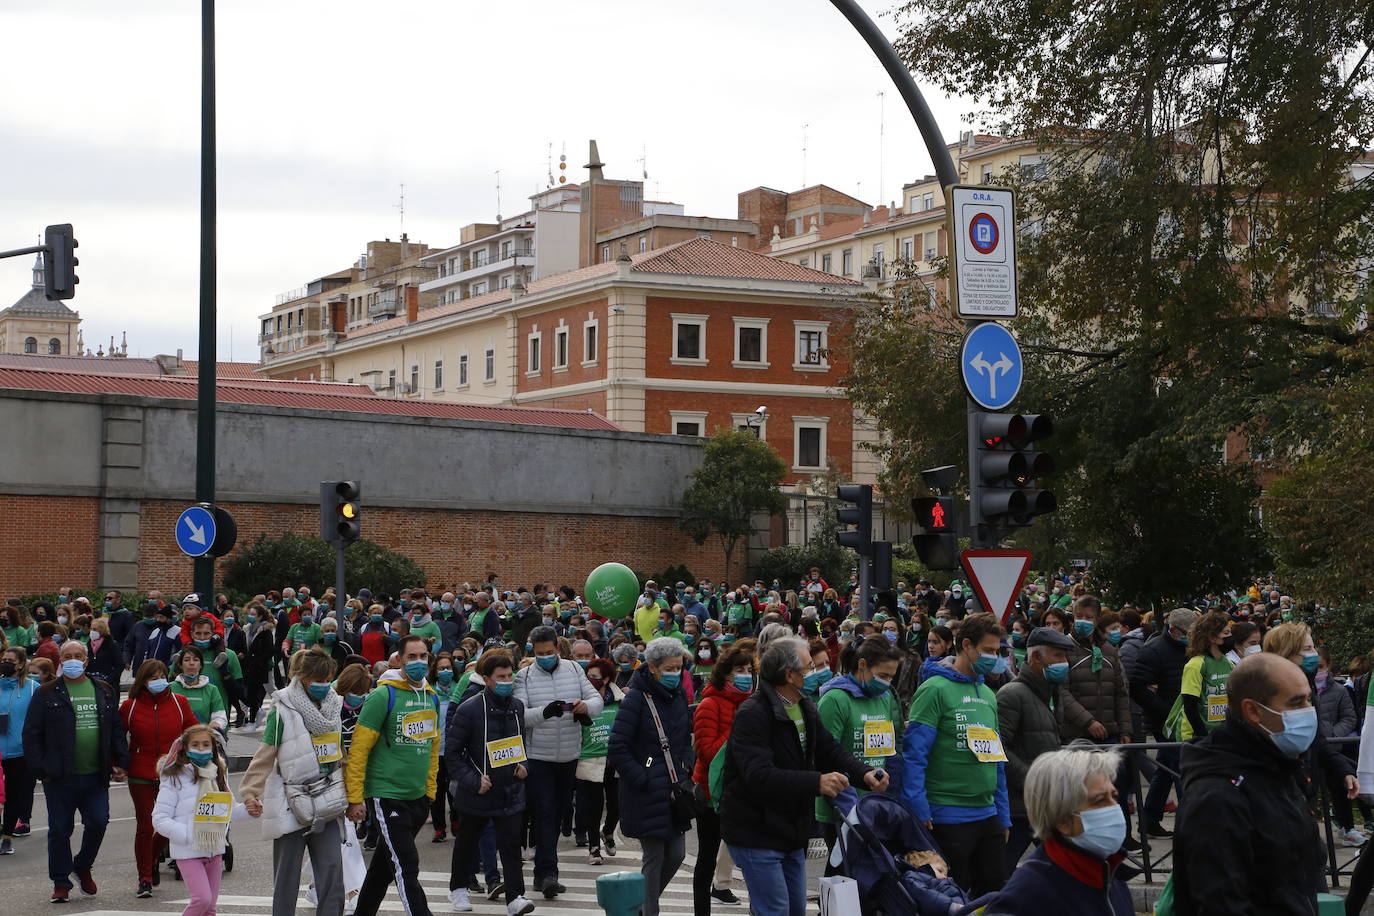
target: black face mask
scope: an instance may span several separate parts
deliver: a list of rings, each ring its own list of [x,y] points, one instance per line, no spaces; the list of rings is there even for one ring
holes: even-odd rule
[[[17,667],[15,663],[11,661],[0,662],[0,677],[13,677],[16,675]]]
[[[1221,642],[1220,648],[1223,653],[1228,653],[1234,650],[1235,641],[1233,636],[1229,636],[1224,638]]]

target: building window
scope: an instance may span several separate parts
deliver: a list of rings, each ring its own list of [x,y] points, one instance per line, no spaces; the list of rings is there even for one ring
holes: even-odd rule
[[[909,261],[913,256],[913,238],[902,239],[901,245],[902,258]]]
[[[500,288],[505,289],[509,287],[510,283],[510,276],[503,276],[500,281]]]
[[[852,249],[844,249],[842,252],[842,259],[841,274],[844,276],[853,276],[853,253]]]
[[[993,176],[993,170],[991,166],[986,165],[982,167],[981,176],[981,184],[991,184]]]
[[[528,349],[527,374],[536,374],[540,372],[541,368],[541,355],[542,333],[532,333],[528,338]]]
[[[465,387],[468,383],[468,355],[466,353],[459,355],[458,370],[458,386]]]
[[[418,364],[411,366],[409,388],[410,393],[418,393],[420,389],[419,382],[420,375]]]
[[[670,411],[670,422],[673,433],[677,435],[700,437],[704,434],[708,414],[704,411]]]
[[[566,369],[568,365],[569,353],[568,337],[569,333],[568,328],[564,327],[560,327],[555,330],[555,359],[553,368],[558,369]]]
[[[501,249],[501,258],[504,259],[511,257],[511,242],[507,240],[502,242]]]
[[[639,252],[643,253],[648,250],[648,241],[647,236],[639,236]]]
[[[672,361],[678,363],[705,365],[707,361],[705,336],[707,316],[697,315],[671,314],[673,325],[673,352]]]
[[[443,389],[443,360],[436,360],[434,364],[434,381],[433,386],[434,390],[439,391]]]
[[[473,284],[472,291],[472,296],[477,296],[485,294],[487,291],[487,283],[485,281]]]
[[[731,414],[732,425],[738,430],[751,433],[761,440],[766,440],[766,435],[768,418],[765,414],[761,419],[757,414],[752,413],[748,414]]]
[[[799,266],[806,267],[810,267],[810,261],[809,257],[806,257],[799,259]]]
[[[598,323],[590,321],[584,324],[584,347],[583,364],[594,363],[598,357]]]
[[[872,259],[877,269],[879,279],[885,278],[885,252],[883,244],[878,243],[873,245],[873,254]]]
[[[485,352],[484,361],[485,365],[484,370],[484,380],[490,382],[495,380],[495,353],[494,349],[488,348]]]
[[[767,330],[769,319],[759,318],[734,318],[735,347],[734,364],[736,368],[768,368]]]
[[[38,345],[36,337],[29,337],[25,339],[23,351],[27,354],[37,354],[37,347]]]
[[[1047,156],[1043,154],[1036,154],[1032,155],[1023,155],[1018,159],[1023,179],[1033,181],[1043,180],[1047,175]]]
[[[821,257],[821,271],[828,273],[832,272],[832,254],[823,254]]]
[[[929,210],[934,208],[934,193],[925,193],[922,198],[922,210]]]
[[[805,370],[815,370],[828,368],[825,356],[826,339],[828,326],[827,322],[803,321],[795,321],[796,335],[796,348],[794,369]]]
[[[47,350],[48,354],[53,355],[61,355],[61,341],[57,338],[52,338],[48,341]]]
[[[794,417],[794,456],[793,469],[799,471],[821,470],[827,467],[826,444],[826,432],[828,419],[823,417]]]
[[[387,389],[394,391],[396,387],[396,379],[397,373],[395,369],[393,369],[388,371],[388,378]]]
[[[286,318],[286,327],[289,332],[293,326],[294,311],[293,313],[287,313]]]
[[[923,233],[924,259],[928,261],[936,257],[937,253],[937,246],[938,234],[934,231]]]
[[[610,246],[608,245],[602,246],[601,259],[602,263],[610,261]]]

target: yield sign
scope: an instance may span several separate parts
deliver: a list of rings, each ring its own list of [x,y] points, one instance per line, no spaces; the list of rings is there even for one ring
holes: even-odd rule
[[[961,552],[961,563],[971,582],[983,609],[993,614],[1004,624],[1020,591],[1033,556],[1029,550],[973,549]]]

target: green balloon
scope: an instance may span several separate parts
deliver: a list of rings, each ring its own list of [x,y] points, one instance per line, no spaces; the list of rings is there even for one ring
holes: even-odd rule
[[[593,570],[587,580],[583,597],[595,612],[608,619],[616,619],[628,616],[634,611],[637,599],[641,591],[637,578],[632,570],[620,563],[605,563]]]

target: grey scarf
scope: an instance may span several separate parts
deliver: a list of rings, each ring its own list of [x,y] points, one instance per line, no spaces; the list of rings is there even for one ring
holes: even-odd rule
[[[298,679],[294,678],[287,686],[276,692],[276,700],[299,714],[311,736],[341,731],[341,717],[342,697],[332,689],[318,706],[311,698]]]

